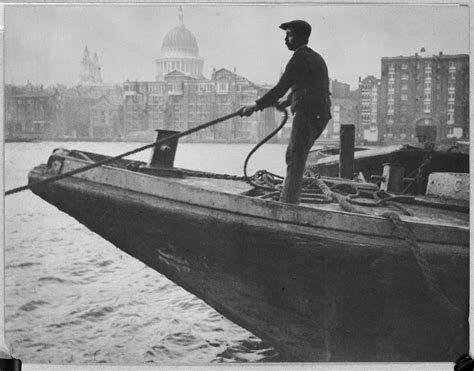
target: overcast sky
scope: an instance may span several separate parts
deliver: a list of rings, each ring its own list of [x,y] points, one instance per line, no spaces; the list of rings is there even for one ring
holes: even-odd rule
[[[213,67],[235,69],[238,73],[257,83],[275,83],[291,55],[283,42],[285,34],[277,25],[293,19],[304,19],[314,27],[309,45],[326,59],[331,78],[351,84],[352,90],[357,87],[358,77],[370,75],[380,77],[381,56],[413,55],[423,47],[430,53],[469,54],[469,7],[449,6],[349,5],[224,5],[183,5],[185,26],[194,34],[198,42],[200,56],[204,58],[204,75],[209,78]],[[178,5],[95,5],[13,6],[5,7],[5,79],[7,83],[25,84],[28,79],[34,84],[50,85],[60,83],[70,86],[77,84],[84,47],[98,54],[104,82],[122,83],[126,80],[153,81],[156,73],[155,60],[159,55],[164,35],[178,24]]]

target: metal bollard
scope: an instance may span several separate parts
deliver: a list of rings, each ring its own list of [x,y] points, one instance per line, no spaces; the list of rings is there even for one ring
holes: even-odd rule
[[[173,168],[176,151],[178,143],[178,137],[169,141],[154,147],[151,158],[148,164],[148,167],[169,168]],[[179,133],[178,131],[174,131],[168,130],[156,129],[157,137],[156,139],[157,141],[166,137]]]
[[[404,180],[405,166],[401,164],[394,164],[388,163],[383,165],[383,171],[382,182],[379,188],[387,192],[402,193],[404,188]]]

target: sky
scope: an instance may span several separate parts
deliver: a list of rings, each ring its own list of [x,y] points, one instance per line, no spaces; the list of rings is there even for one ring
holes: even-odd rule
[[[307,5],[288,4],[276,5],[233,5],[229,3],[217,5],[197,5],[183,4],[184,24],[196,36],[200,55],[204,60],[204,76],[210,78],[213,68],[236,69],[237,73],[259,84],[275,84],[292,54],[284,44],[285,32],[278,28],[281,23],[295,19],[303,19],[310,23],[313,29],[308,45],[322,55],[328,66],[330,78],[350,84],[356,90],[359,76],[363,78],[369,75],[380,77],[381,57],[388,57],[413,55],[423,47],[431,54],[469,54],[469,7],[454,6],[350,4],[338,5],[313,4]],[[22,85],[28,81],[46,86],[61,84],[72,86],[78,84],[82,56],[85,47],[98,54],[104,82],[120,84],[127,80],[154,81],[156,73],[155,59],[159,56],[163,39],[167,32],[178,25],[178,4],[170,5],[6,5],[4,12],[5,36],[5,82]]]

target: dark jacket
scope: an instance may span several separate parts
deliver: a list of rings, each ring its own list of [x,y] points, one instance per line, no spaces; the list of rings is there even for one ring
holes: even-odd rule
[[[328,70],[325,61],[319,54],[308,47],[304,46],[296,50],[287,65],[284,72],[276,86],[269,91],[261,98],[256,101],[257,106],[260,110],[264,108],[276,105],[278,99],[284,96],[287,91],[291,88],[292,111],[296,112],[300,111],[320,116],[322,118],[331,118],[330,111],[329,84]]]

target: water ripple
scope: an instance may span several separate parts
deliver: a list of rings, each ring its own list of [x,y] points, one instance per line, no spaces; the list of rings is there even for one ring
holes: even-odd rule
[[[115,308],[114,308],[110,306],[106,306],[106,307],[90,309],[85,313],[79,316],[79,318],[86,320],[94,320],[99,319],[115,311]]]
[[[47,301],[41,300],[33,300],[19,307],[19,310],[22,311],[26,312],[30,312],[42,306],[49,304]]]

